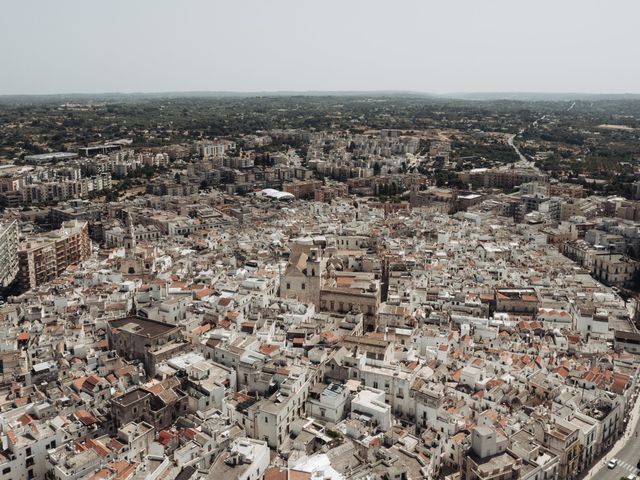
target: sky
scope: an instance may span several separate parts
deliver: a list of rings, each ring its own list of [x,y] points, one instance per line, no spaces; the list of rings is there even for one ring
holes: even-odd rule
[[[248,92],[265,91],[365,91],[384,90],[441,93],[464,92],[529,92],[640,93],[640,0],[278,0],[0,0],[0,94],[220,91]]]

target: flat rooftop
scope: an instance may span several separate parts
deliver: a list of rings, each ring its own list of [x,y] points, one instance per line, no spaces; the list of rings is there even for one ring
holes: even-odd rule
[[[154,337],[162,335],[179,328],[178,326],[137,316],[130,316],[110,321],[109,324],[112,329],[119,329],[134,334],[147,337]]]
[[[478,464],[477,471],[481,473],[484,476],[490,476],[494,471],[506,472],[510,470],[510,468],[520,463],[517,458],[515,458],[510,454],[506,452],[503,452],[484,459],[480,459],[476,457],[475,459]]]
[[[129,405],[140,400],[141,399],[147,396],[150,396],[150,392],[137,388],[115,399],[114,400],[122,405]]]

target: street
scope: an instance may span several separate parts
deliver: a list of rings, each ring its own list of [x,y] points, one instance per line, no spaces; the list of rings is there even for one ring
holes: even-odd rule
[[[617,480],[630,474],[638,474],[639,470],[635,467],[640,457],[640,438],[634,436],[627,441],[627,443],[621,451],[617,454],[616,458],[620,460],[619,464],[613,469],[609,469],[604,461],[600,461],[601,468],[596,472],[593,478],[605,480]],[[637,426],[635,432],[639,432]]]
[[[515,153],[519,156],[519,161],[514,164],[518,167],[532,169],[540,173],[540,170],[535,166],[535,162],[530,160],[525,156],[522,153],[519,149],[514,143],[515,138],[519,135],[523,134],[526,128],[522,128],[517,134],[512,134],[507,138],[507,142],[510,147],[514,149]],[[547,115],[543,115],[543,116],[533,122],[531,126],[536,126],[538,122],[545,119]]]
[[[598,462],[599,469],[594,468],[591,478],[602,480],[618,480],[631,474],[638,474],[640,470],[635,467],[640,459],[640,422],[636,422],[633,432],[625,437],[624,445],[620,451],[613,456],[621,462],[614,468],[610,470],[606,465],[610,457],[606,456]]]

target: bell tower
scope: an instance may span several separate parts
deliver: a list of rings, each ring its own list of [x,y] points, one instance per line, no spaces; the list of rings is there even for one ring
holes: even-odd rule
[[[322,275],[322,263],[319,257],[319,252],[317,248],[312,248],[309,253],[306,264],[306,282],[308,285],[309,290],[308,297],[314,305],[319,306]]]
[[[135,231],[132,218],[130,211],[126,211],[126,232],[124,238],[124,246],[126,251],[130,251],[136,248],[136,244]]]

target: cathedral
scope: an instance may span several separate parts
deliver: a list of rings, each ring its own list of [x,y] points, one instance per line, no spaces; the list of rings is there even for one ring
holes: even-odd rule
[[[135,230],[131,214],[128,210],[126,216],[126,233],[124,237],[124,258],[121,259],[119,271],[126,277],[141,277],[155,273],[155,264],[156,252],[154,247],[139,246],[136,239]]]

